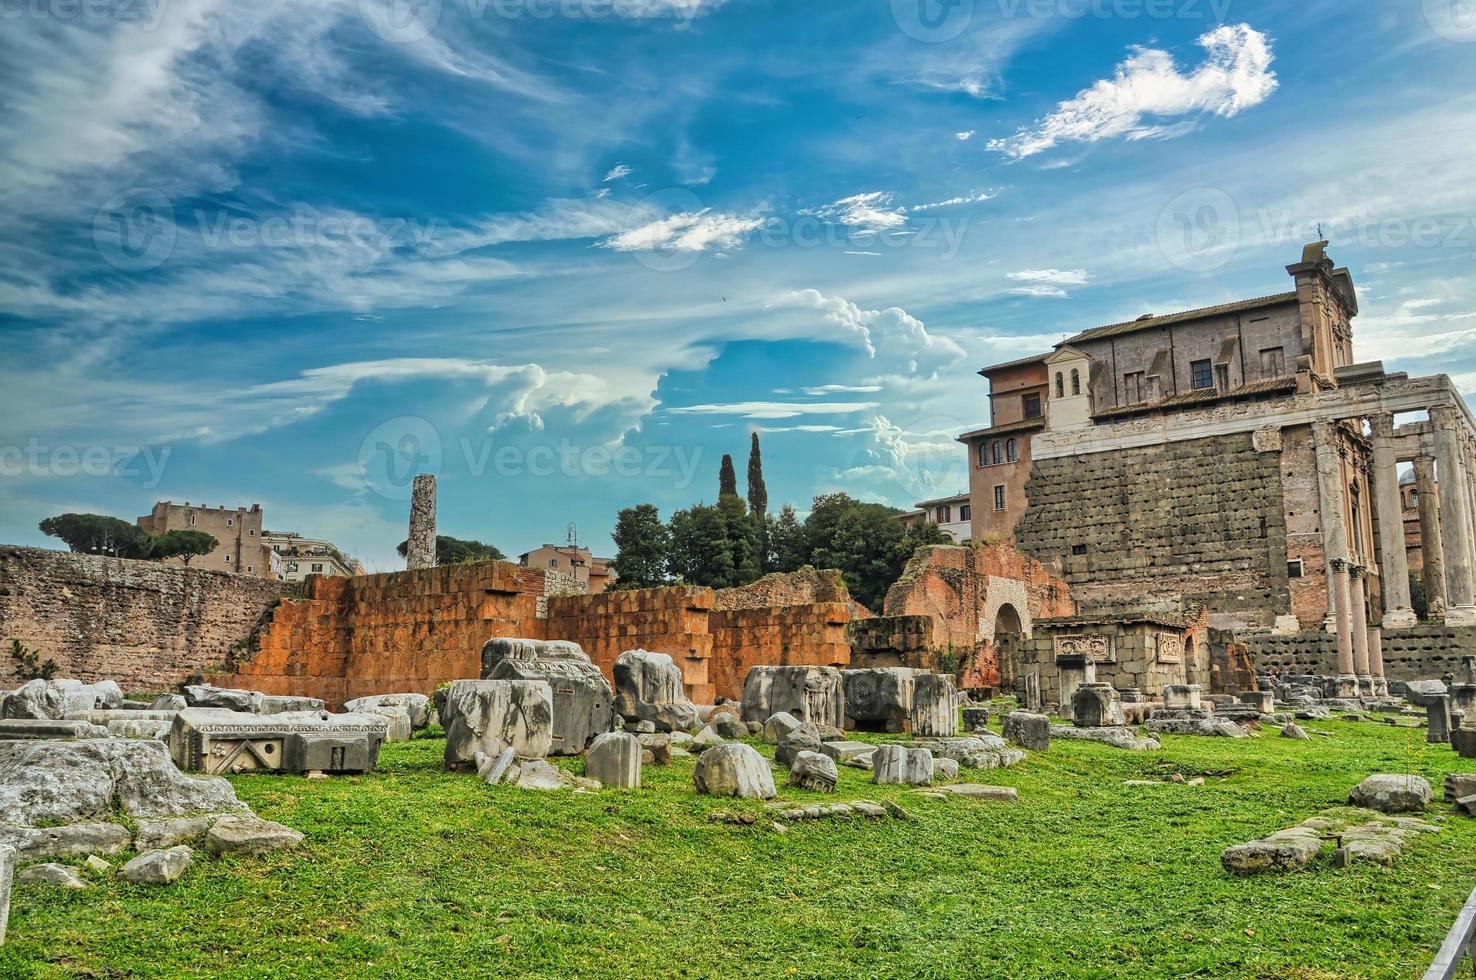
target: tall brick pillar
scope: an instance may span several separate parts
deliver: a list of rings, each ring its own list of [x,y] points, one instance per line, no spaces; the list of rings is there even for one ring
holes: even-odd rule
[[[409,528],[406,551],[407,570],[436,567],[437,563],[436,550],[436,476],[428,474],[420,474],[415,477],[412,488]]]
[[[1432,457],[1420,456],[1413,461],[1415,475],[1423,568],[1422,574],[1425,591],[1428,617],[1433,620],[1443,620],[1447,605],[1443,536],[1438,492],[1435,476],[1435,462]]]
[[[1337,641],[1337,692],[1339,697],[1356,697],[1358,686],[1354,663],[1347,535],[1344,517],[1343,468],[1340,448],[1341,438],[1335,422],[1318,422],[1313,425],[1319,496],[1319,507],[1324,539],[1325,573],[1328,591],[1329,616]]]
[[[1464,446],[1457,409],[1452,406],[1437,406],[1429,412],[1435,428],[1439,473],[1441,514],[1445,558],[1447,609],[1445,618],[1447,625],[1476,626],[1476,585],[1473,581],[1472,550],[1473,541],[1472,520]]]
[[[1418,622],[1411,603],[1408,566],[1394,440],[1393,415],[1383,414],[1371,418],[1373,437],[1373,492],[1379,528],[1379,563],[1384,604],[1382,623],[1385,628],[1413,627]]]

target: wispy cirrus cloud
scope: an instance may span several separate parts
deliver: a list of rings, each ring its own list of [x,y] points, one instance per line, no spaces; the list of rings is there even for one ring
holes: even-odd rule
[[[1023,159],[1044,152],[1063,142],[1091,143],[1115,137],[1134,139],[1179,135],[1193,127],[1192,118],[1169,124],[1161,121],[1204,114],[1231,117],[1266,100],[1276,89],[1279,82],[1270,68],[1273,56],[1267,36],[1245,24],[1220,26],[1197,39],[1206,52],[1205,61],[1190,73],[1181,72],[1168,52],[1152,48],[1140,48],[1118,66],[1113,78],[1099,81],[1058,106],[1055,111],[1011,137],[990,140],[988,147],[1013,159]]]
[[[621,232],[599,243],[602,247],[624,252],[656,251],[695,252],[715,251],[739,248],[744,244],[747,235],[759,229],[763,223],[762,217],[746,217],[705,209],[694,212],[679,212]]]
[[[1010,290],[1011,294],[1052,298],[1067,298],[1067,287],[1085,285],[1089,277],[1085,269],[1060,270],[1056,269],[1030,269],[1010,272],[1006,274],[1006,279],[1023,284]]]

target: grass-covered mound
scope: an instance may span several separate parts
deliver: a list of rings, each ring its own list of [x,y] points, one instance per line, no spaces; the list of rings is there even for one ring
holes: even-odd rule
[[[234,778],[237,791],[257,812],[308,834],[302,849],[260,858],[212,859],[201,853],[180,884],[164,888],[135,887],[94,875],[86,892],[17,885],[8,945],[0,949],[0,976],[458,977],[507,975],[559,977],[1026,977],[1031,976],[1412,977],[1424,970],[1476,879],[1476,824],[1437,801],[1445,832],[1420,838],[1391,869],[1365,864],[1275,877],[1231,878],[1219,866],[1221,848],[1268,834],[1338,803],[1363,776],[1378,771],[1421,773],[1439,790],[1445,772],[1476,769],[1445,747],[1426,746],[1423,731],[1327,721],[1306,726],[1334,734],[1309,741],[1168,737],[1159,753],[1130,753],[1094,744],[1061,741],[1013,769],[964,777],[1019,788],[1019,804],[923,799],[899,787],[872,787],[867,773],[845,767],[833,798],[781,788],[781,798],[807,801],[892,798],[904,804],[912,821],[812,820],[776,834],[766,818],[751,826],[709,822],[713,810],[763,812],[762,805],[698,797],[691,791],[692,758],[645,770],[646,789],[581,795],[491,787],[441,769],[442,740],[426,738],[386,748],[372,776],[320,780],[263,776]],[[1206,775],[1206,785],[1124,786],[1124,780],[1163,777]]]

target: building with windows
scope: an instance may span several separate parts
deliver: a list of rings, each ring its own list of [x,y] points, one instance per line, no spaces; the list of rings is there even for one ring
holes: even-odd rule
[[[968,447],[975,534],[1000,533],[1028,555],[1059,569],[1083,607],[1133,604],[1164,610],[1203,606],[1213,627],[1253,631],[1327,631],[1336,636],[1338,676],[1368,677],[1372,623],[1393,631],[1413,627],[1405,523],[1414,501],[1430,608],[1449,625],[1476,625],[1476,497],[1469,474],[1476,461],[1476,422],[1448,376],[1414,378],[1355,360],[1351,332],[1359,304],[1350,270],[1335,266],[1321,241],[1286,268],[1293,289],[1185,312],[1141,317],[1076,333],[1043,354],[981,370],[990,383],[990,425],[958,437]],[[1398,469],[1413,464],[1415,489],[1401,493]]]
[[[174,530],[193,530],[209,533],[217,539],[217,547],[209,554],[192,558],[189,567],[269,578],[273,577],[272,552],[263,542],[263,516],[260,504],[235,508],[198,506],[187,502],[175,504],[171,501],[160,501],[155,504],[151,513],[138,518],[136,522],[139,527],[155,536]],[[171,558],[170,563],[183,564],[182,558]]]
[[[558,571],[572,576],[590,594],[597,594],[606,590],[617,577],[611,566],[613,559],[594,557],[589,549],[576,545],[559,545],[545,544],[539,548],[519,555],[519,564],[525,567]]]
[[[966,493],[917,503],[914,510],[899,515],[898,519],[904,526],[909,528],[922,521],[929,521],[935,524],[956,543],[962,544],[972,539],[972,506],[970,494]]]
[[[296,532],[266,531],[262,536],[279,563],[279,576],[283,581],[294,582],[301,581],[311,574],[346,577],[365,574],[365,570],[359,561],[345,554],[330,542],[319,539],[309,539]]]

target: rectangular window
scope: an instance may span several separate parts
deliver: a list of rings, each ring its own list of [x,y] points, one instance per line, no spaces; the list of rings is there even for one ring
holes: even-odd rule
[[[960,521],[971,521],[971,505],[961,505],[959,516]]]
[[[319,563],[313,563],[312,566],[312,572],[317,573],[321,573],[323,570],[323,564]]]
[[[1191,361],[1191,388],[1197,390],[1208,389],[1214,387],[1214,381],[1211,361],[1208,359]]]
[[[226,525],[230,527],[234,526],[233,519],[231,518],[227,518]]]
[[[1217,386],[1220,391],[1228,391],[1230,387],[1229,365],[1225,364],[1219,364],[1215,369]]]
[[[252,529],[248,529],[248,536],[255,536],[255,532],[254,528],[250,528]]]
[[[1304,571],[1304,560],[1300,559],[1293,559],[1288,561],[1287,566],[1289,578],[1299,578],[1303,577]]]
[[[946,506],[942,506],[937,509],[937,524],[949,523],[951,518],[950,508]]]
[[[232,559],[231,555],[224,556],[224,561],[227,563],[231,563]]]
[[[1041,401],[1041,397],[1039,393],[1034,393],[1023,396],[1023,403],[1024,417],[1028,419],[1040,418],[1042,414]]]
[[[1124,404],[1137,404],[1145,401],[1145,375],[1143,371],[1124,373]]]
[[[1087,554],[1087,546],[1084,544],[1077,544],[1072,546],[1072,554],[1076,556],[1081,556]]]
[[[1260,351],[1260,364],[1261,378],[1265,380],[1277,378],[1284,375],[1284,355],[1282,347],[1267,348]]]
[[[1001,511],[1005,509],[1006,505],[1005,487],[997,484],[994,488],[994,510]]]
[[[193,526],[197,523],[195,514],[191,513],[188,518],[189,525]]]

